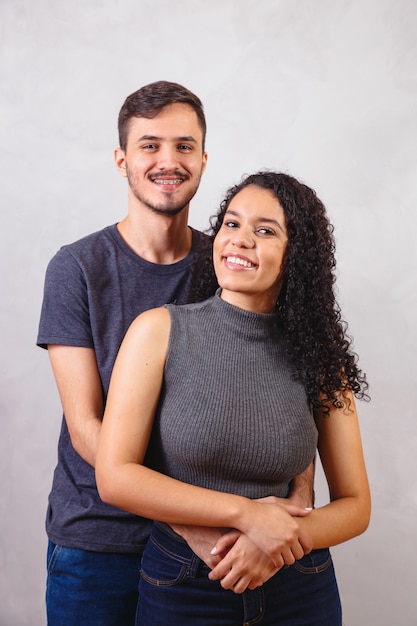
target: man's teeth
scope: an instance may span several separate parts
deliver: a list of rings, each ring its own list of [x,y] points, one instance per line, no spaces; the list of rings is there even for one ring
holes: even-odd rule
[[[168,185],[172,185],[181,184],[183,180],[179,179],[154,179],[154,182],[158,184]]]
[[[254,264],[239,257],[232,256],[228,256],[227,258],[227,262],[230,263],[236,264],[247,268],[252,268],[256,266]]]

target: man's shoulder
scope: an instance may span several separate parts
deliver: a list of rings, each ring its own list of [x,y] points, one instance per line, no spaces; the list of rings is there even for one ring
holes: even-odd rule
[[[78,273],[81,267],[83,272],[90,268],[94,268],[109,262],[115,255],[110,252],[117,247],[117,230],[116,225],[112,225],[95,232],[87,235],[71,243],[62,245],[50,260],[48,266],[48,276],[55,275],[61,276],[63,272],[73,272]]]
[[[102,246],[106,247],[110,245],[114,242],[117,231],[117,227],[116,224],[107,226],[99,230],[84,236],[81,238],[70,243],[63,245],[60,249],[75,254],[84,253],[97,248],[97,246]]]

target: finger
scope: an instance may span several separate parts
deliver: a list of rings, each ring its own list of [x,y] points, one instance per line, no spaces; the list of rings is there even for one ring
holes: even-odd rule
[[[235,587],[237,584],[238,593],[242,593],[247,587],[249,581],[248,576],[242,576],[239,570],[235,570],[231,567],[220,574],[219,571],[215,571],[210,572],[208,576],[210,580],[219,580],[221,585],[225,589],[229,589],[235,591]],[[217,570],[220,568],[215,568]],[[245,583],[245,578],[247,579]]]
[[[304,531],[301,531],[298,536],[298,540],[303,550],[304,554],[306,554],[310,553],[313,547],[313,543],[311,539],[309,534]]]
[[[300,543],[301,542],[297,542],[291,547],[291,551],[293,555],[295,560],[298,560],[302,558],[306,553],[303,547]]]
[[[285,565],[293,565],[296,559],[290,547],[287,548],[283,548],[281,552],[281,556]]]
[[[209,555],[205,555],[202,559],[205,563],[210,569],[214,569],[221,561],[221,558],[219,557],[208,554]]]
[[[305,517],[309,515],[312,511],[313,510],[309,507],[305,508],[294,504],[288,503],[281,503],[277,506],[280,506],[282,508],[293,517]]]
[[[308,553],[305,550],[303,546],[299,541],[295,541],[289,546],[282,548],[281,553],[283,560],[286,565],[291,565],[297,560],[301,559],[304,555]]]
[[[228,574],[232,568],[232,564],[228,561],[227,557],[223,558],[212,570],[208,575],[210,580],[216,580],[224,578]]]
[[[279,504],[280,503],[281,499],[274,496],[268,496],[264,497],[255,499],[255,501],[263,503]],[[282,499],[283,502],[286,503],[286,499]]]
[[[257,580],[251,580],[247,588],[250,590],[254,590],[259,587],[259,586],[264,583],[259,583],[259,585]]]
[[[220,583],[223,589],[227,590],[231,590],[237,593],[243,593],[247,586],[243,582],[242,584],[242,579],[237,578],[230,572],[227,576],[220,580]]]
[[[285,562],[281,554],[278,554],[273,557],[273,559],[271,556],[272,562],[273,562],[275,567],[279,570],[284,566]]]
[[[241,594],[247,589],[250,582],[250,578],[249,575],[245,576],[241,576],[232,570],[225,576],[225,577],[221,579],[220,583],[223,589],[233,590],[232,591],[237,594]]]
[[[240,578],[235,584],[233,587],[233,592],[237,594],[242,594],[248,587],[248,583],[246,579]],[[254,588],[258,587],[256,585]]]
[[[241,534],[238,530],[233,530],[226,533],[219,538],[211,552],[212,555],[221,555],[226,553],[235,543]]]

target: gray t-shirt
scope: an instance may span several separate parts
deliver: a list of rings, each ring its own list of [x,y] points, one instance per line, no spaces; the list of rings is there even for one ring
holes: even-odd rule
[[[105,398],[107,394],[112,368],[123,337],[134,318],[145,310],[173,302],[181,304],[189,302],[195,287],[201,280],[201,273],[208,268],[207,258],[211,256],[211,243],[207,236],[197,231],[192,231],[192,249],[185,259],[170,265],[161,265],[148,262],[136,255],[119,235],[115,224],[69,245],[63,246],[49,263],[46,274],[45,287],[37,344],[44,348],[48,344],[55,344],[94,348]],[[107,552],[140,552],[149,533],[150,522],[103,503],[97,493],[94,469],[79,456],[72,446],[64,418],[58,445],[58,460],[49,497],[46,527],[48,535],[52,542],[68,547]],[[204,297],[214,294],[215,282],[213,278]]]

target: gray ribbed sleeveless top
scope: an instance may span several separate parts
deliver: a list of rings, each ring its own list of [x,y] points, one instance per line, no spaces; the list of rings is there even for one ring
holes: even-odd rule
[[[172,323],[161,398],[157,412],[147,463],[166,474],[188,483],[252,498],[274,495],[284,497],[288,494],[289,481],[304,470],[314,457],[317,443],[317,432],[303,386],[293,379],[282,339],[277,328],[274,315],[251,313],[222,301],[219,294],[204,303],[180,306],[167,305]]]

